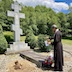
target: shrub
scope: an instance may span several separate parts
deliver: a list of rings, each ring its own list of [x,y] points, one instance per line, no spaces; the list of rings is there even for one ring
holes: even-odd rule
[[[36,46],[36,41],[35,37],[33,33],[29,33],[29,35],[28,33],[25,40],[26,44],[27,42],[28,44],[30,47],[30,48],[34,49]]]
[[[4,53],[5,52],[8,45],[6,40],[3,34],[1,24],[0,26],[0,53]]]
[[[51,50],[51,46],[47,46],[49,47],[45,46],[45,44],[46,36],[44,35],[39,35],[38,38],[38,45],[40,50],[43,51],[50,51]]]
[[[5,32],[3,32],[6,39],[8,43],[13,42],[14,41],[14,37],[13,32],[7,31]]]
[[[38,44],[39,48],[41,51],[45,51],[46,50],[45,43],[44,44],[45,39],[44,35],[39,35],[38,38]]]
[[[34,35],[38,35],[38,30],[37,25],[33,25],[31,26],[33,31]]]
[[[27,43],[31,40],[30,39],[31,34],[29,32],[26,36],[25,42]]]

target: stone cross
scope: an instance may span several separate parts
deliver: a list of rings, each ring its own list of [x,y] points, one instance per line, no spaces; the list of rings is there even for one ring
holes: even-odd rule
[[[19,42],[20,40],[20,35],[22,35],[22,29],[20,27],[20,18],[25,18],[25,14],[19,13],[20,10],[21,12],[21,6],[17,3],[19,2],[13,2],[15,3],[11,5],[11,8],[15,10],[13,11],[8,11],[7,14],[8,16],[13,17],[14,17],[14,25],[13,23],[11,27],[14,32],[14,40],[15,42]]]

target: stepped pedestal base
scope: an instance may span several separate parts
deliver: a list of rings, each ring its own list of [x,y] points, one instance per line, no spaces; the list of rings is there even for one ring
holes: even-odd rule
[[[6,49],[8,50],[5,52],[5,54],[9,54],[21,52],[26,50],[30,50],[30,48],[27,43],[23,42],[13,42],[13,44],[8,45],[11,47]]]

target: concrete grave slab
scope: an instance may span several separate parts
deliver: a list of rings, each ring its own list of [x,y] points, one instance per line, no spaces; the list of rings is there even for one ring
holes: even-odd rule
[[[46,58],[47,57],[39,54],[39,53],[32,51],[34,50],[30,50],[28,51],[20,52],[20,56],[27,59],[28,60],[34,63],[39,67],[42,67],[42,60],[43,62]]]

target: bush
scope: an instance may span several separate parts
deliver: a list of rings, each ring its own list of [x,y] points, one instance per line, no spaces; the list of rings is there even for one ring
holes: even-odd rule
[[[43,51],[50,51],[51,50],[51,46],[47,46],[49,47],[45,46],[45,44],[46,36],[44,35],[39,35],[38,38],[38,45],[40,50]]]
[[[29,35],[28,33],[25,40],[26,44],[27,42],[28,44],[30,47],[30,48],[34,49],[36,46],[36,41],[35,37],[33,33],[29,33]]]
[[[38,38],[38,45],[41,51],[45,51],[46,50],[45,43],[44,44],[45,39],[44,35],[39,35]]]
[[[27,28],[26,35],[34,33],[33,32],[33,31],[28,29]]]
[[[6,39],[8,43],[13,42],[14,41],[14,37],[13,32],[7,31],[5,32],[3,32]]]
[[[34,35],[38,35],[38,30],[37,25],[32,25],[32,28]]]
[[[5,52],[8,45],[6,40],[2,32],[2,28],[0,24],[0,53],[4,53]]]

